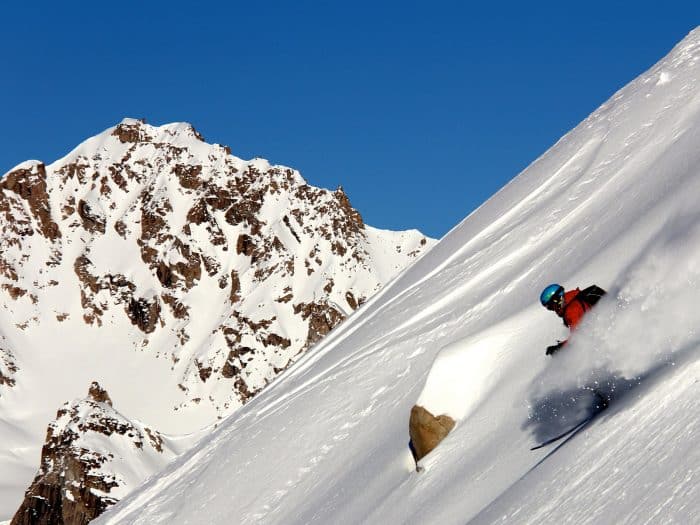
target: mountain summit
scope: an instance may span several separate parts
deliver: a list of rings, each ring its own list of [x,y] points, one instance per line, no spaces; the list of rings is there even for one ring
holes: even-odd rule
[[[434,243],[416,231],[388,232],[367,226],[342,189],[330,191],[308,185],[297,171],[259,159],[244,161],[232,155],[228,147],[208,144],[191,125],[182,123],[154,126],[129,118],[87,141],[50,166],[38,161],[23,162],[0,179],[0,303],[0,431],[4,444],[0,468],[13,481],[0,486],[0,502],[4,515],[14,511],[38,464],[41,441],[57,408],[65,401],[80,400],[93,380],[102,385],[123,413],[165,433],[181,434],[199,431],[240,407]],[[60,415],[53,427],[66,427]]]

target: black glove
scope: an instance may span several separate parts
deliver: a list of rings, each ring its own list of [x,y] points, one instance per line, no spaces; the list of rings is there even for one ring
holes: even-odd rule
[[[546,351],[546,355],[552,355],[558,351],[565,345],[566,341],[561,341],[554,345],[552,345],[547,347]]]

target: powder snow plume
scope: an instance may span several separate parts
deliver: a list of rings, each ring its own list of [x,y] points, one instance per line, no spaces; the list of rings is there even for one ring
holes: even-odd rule
[[[565,391],[583,387],[594,388],[612,397],[621,395],[641,380],[668,366],[675,366],[677,360],[683,361],[687,352],[695,349],[700,343],[700,310],[692,306],[700,295],[700,217],[695,196],[700,195],[700,183],[695,176],[680,192],[658,200],[657,208],[662,208],[664,200],[673,209],[651,234],[650,239],[640,246],[630,259],[629,265],[621,270],[619,280],[613,283],[608,294],[583,322],[581,328],[572,338],[566,352],[560,352],[535,382],[535,392],[543,389]]]

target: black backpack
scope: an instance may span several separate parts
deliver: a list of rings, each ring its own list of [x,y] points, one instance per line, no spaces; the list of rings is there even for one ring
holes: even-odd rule
[[[575,299],[579,300],[585,304],[589,308],[595,305],[606,293],[606,291],[600,287],[596,285],[592,285],[584,289],[579,292]]]

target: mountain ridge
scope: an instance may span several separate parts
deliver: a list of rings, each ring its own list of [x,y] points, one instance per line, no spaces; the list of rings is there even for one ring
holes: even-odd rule
[[[4,233],[0,241],[0,297],[4,313],[0,321],[0,424],[9,447],[0,459],[16,483],[29,483],[43,435],[60,401],[83,398],[86,387],[96,380],[127,416],[173,436],[205,429],[244,404],[290,364],[358,308],[385,283],[434,243],[416,231],[390,232],[367,226],[341,187],[334,191],[309,186],[298,171],[259,159],[245,161],[232,155],[228,147],[208,144],[190,124],[180,123],[152,126],[140,120],[128,119],[87,140],[56,162],[27,161],[19,164],[0,179],[0,220]],[[0,493],[0,506],[8,512],[18,491],[18,486]]]

